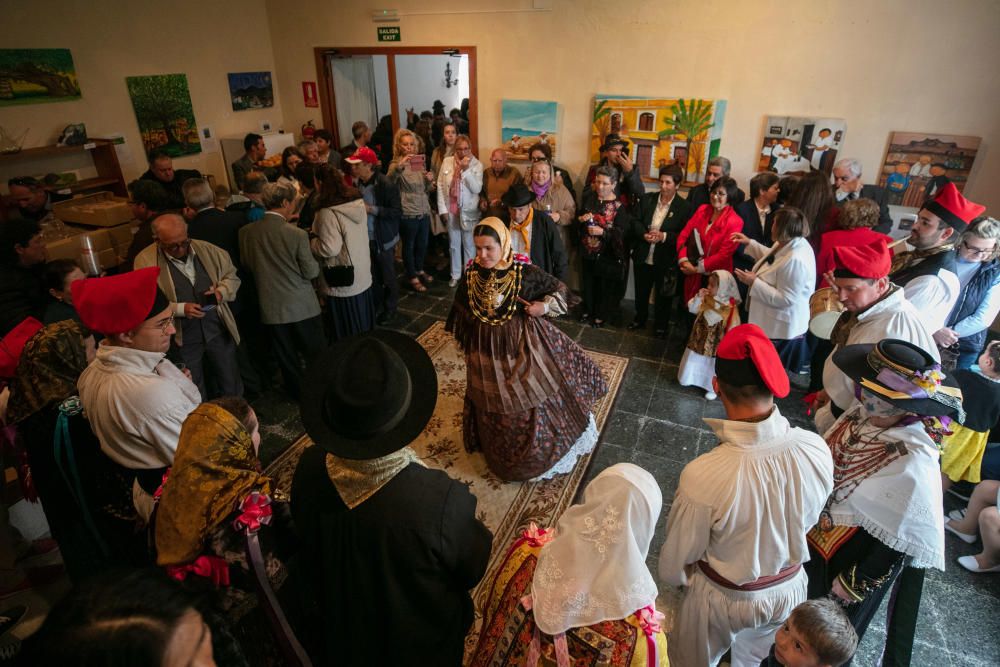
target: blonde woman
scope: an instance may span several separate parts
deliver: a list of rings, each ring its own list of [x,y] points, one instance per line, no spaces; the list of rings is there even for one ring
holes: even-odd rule
[[[473,229],[480,219],[479,198],[483,180],[483,166],[472,153],[471,140],[466,135],[459,135],[454,143],[454,154],[444,159],[437,177],[437,190],[438,212],[447,223],[450,260],[450,276],[449,287],[456,287],[467,262],[474,258]]]
[[[424,261],[427,251],[431,211],[428,196],[434,181],[434,175],[427,167],[420,139],[414,132],[404,128],[397,131],[393,143],[393,159],[388,168],[387,177],[400,191],[402,206],[402,217],[400,223],[400,233],[402,244],[402,253],[406,279],[416,292],[427,292],[426,284],[433,283],[433,278],[424,271]]]

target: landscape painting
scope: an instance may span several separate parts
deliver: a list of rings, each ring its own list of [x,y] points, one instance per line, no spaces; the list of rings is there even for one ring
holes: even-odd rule
[[[908,207],[919,208],[927,198],[933,196],[938,188],[946,182],[953,182],[959,191],[963,191],[966,185],[980,146],[981,137],[971,136],[915,132],[892,132],[889,136],[888,147],[879,177],[879,185],[885,187],[889,203]]]
[[[830,176],[844,141],[846,132],[846,123],[843,119],[803,117],[768,116],[765,121],[765,128],[756,171],[773,171],[780,175],[821,170]]]
[[[685,184],[690,186],[703,182],[707,162],[719,153],[726,106],[725,100],[672,97],[633,97],[614,95],[596,95],[593,114],[590,153],[590,162],[596,164],[600,159],[600,148],[608,134],[618,134],[627,144],[630,158],[645,182],[656,182],[660,168],[669,164],[678,164],[685,172]]]
[[[81,94],[71,53],[68,49],[0,49],[0,106],[18,105],[76,100],[80,99]]]
[[[201,153],[201,146],[186,76],[185,74],[126,77],[126,83],[136,116],[146,155],[155,149],[161,148],[173,157]]]
[[[557,138],[558,102],[522,100],[502,100],[502,117],[501,140],[509,160],[528,160],[528,152],[531,146],[539,142],[548,143],[555,158],[558,143]]]
[[[268,108],[273,106],[274,98],[271,72],[244,72],[242,73],[229,73],[228,78],[231,101],[233,110],[237,111]]]

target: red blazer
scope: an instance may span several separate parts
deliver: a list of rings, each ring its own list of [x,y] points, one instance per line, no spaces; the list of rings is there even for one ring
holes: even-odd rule
[[[817,288],[829,287],[828,283],[823,277],[826,272],[831,271],[835,268],[833,253],[834,247],[857,247],[872,244],[880,238],[890,242],[890,238],[871,229],[862,227],[848,230],[838,229],[821,234],[816,266],[817,270]]]
[[[696,229],[699,233],[704,254],[702,258],[706,274],[719,269],[733,272],[733,256],[738,244],[730,240],[732,235],[742,231],[743,221],[732,206],[727,206],[717,221],[709,227],[713,209],[710,205],[704,204],[696,211],[679,235],[677,243],[678,256],[679,260],[687,257],[687,240]],[[685,303],[695,295],[702,285],[702,274],[685,275],[684,288]]]

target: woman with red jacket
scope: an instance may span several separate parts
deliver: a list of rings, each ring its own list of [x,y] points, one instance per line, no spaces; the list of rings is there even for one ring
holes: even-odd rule
[[[715,181],[710,190],[709,204],[703,205],[696,211],[679,235],[677,244],[680,269],[684,276],[684,301],[689,301],[703,285],[706,276],[716,270],[733,271],[733,256],[738,245],[730,239],[733,234],[742,231],[743,221],[730,204],[737,196],[738,188],[736,181],[728,176]]]

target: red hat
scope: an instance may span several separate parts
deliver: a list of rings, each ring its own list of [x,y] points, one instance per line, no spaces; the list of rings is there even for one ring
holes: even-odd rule
[[[963,232],[973,220],[983,214],[986,208],[967,199],[960,193],[954,183],[950,182],[943,186],[933,200],[926,202],[922,207],[941,218],[947,224],[959,232]]]
[[[833,248],[834,268],[835,276],[845,278],[860,278],[876,280],[888,276],[891,268],[892,258],[885,239],[879,239],[869,245],[855,246],[837,246]]]
[[[775,396],[782,398],[788,395],[790,388],[788,376],[773,344],[757,324],[743,324],[733,328],[724,335],[717,349],[716,364],[716,375],[719,380],[734,386],[759,385],[767,387]]]
[[[374,151],[367,147],[362,147],[357,149],[354,154],[346,159],[347,162],[351,164],[366,163],[370,165],[375,165],[378,163],[378,159]]]
[[[130,331],[167,307],[169,303],[157,286],[157,281],[160,271],[159,267],[149,267],[122,274],[100,278],[89,278],[73,282],[71,286],[73,303],[84,325],[90,329],[106,335],[118,334]]]
[[[26,317],[0,340],[0,378],[13,378],[15,374],[23,350],[27,343],[37,332],[43,328],[43,323],[32,317]]]

